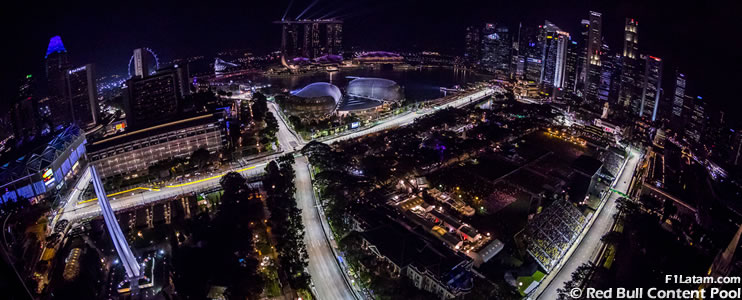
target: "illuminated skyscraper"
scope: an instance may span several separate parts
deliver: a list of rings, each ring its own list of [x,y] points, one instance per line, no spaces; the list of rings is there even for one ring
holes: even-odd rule
[[[631,59],[635,59],[639,57],[638,50],[638,22],[631,18],[626,18],[624,34],[624,39],[623,56]]]
[[[675,88],[673,93],[672,110],[671,121],[675,130],[680,131],[683,126],[683,110],[685,97],[686,79],[684,74],[677,71],[676,72]]]
[[[601,77],[601,58],[602,36],[602,18],[601,13],[591,11],[589,18],[588,36],[586,54],[586,72],[587,70],[585,85],[585,98],[590,101],[595,101],[598,97],[598,93]]]
[[[660,97],[660,87],[662,79],[662,61],[660,58],[652,56],[644,56],[643,59],[645,66],[642,87],[642,95],[640,104],[637,111],[635,111],[639,116],[652,121],[656,120]]]
[[[638,50],[638,22],[631,18],[626,18],[624,34],[624,44],[623,53],[621,61],[621,67],[620,84],[618,98],[618,103],[626,107],[630,106],[640,95],[640,90],[638,86],[640,82],[640,78],[639,74],[640,66]]]
[[[564,90],[572,93],[576,93],[576,87],[578,79],[578,54],[579,50],[577,42],[573,40],[570,40],[567,47],[566,67],[565,72],[565,79]]]
[[[49,99],[46,103],[50,112],[50,120],[53,126],[64,125],[72,121],[71,108],[70,104],[66,95],[67,90],[66,85],[66,74],[69,67],[68,54],[59,36],[55,36],[50,39],[45,57],[45,67],[48,86],[48,93]]]
[[[563,88],[566,77],[567,53],[568,44],[570,43],[569,33],[563,31],[558,27],[547,20],[544,26],[543,62],[540,82],[545,86],[557,88]]]
[[[66,78],[68,90],[67,96],[72,106],[72,113],[74,122],[82,129],[95,125],[98,121],[97,88],[94,73],[94,68],[92,64],[88,64],[77,68],[72,69],[67,72]]]

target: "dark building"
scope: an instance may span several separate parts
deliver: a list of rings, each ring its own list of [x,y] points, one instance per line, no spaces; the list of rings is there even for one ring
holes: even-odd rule
[[[525,27],[521,29],[519,45],[519,52],[523,59],[522,78],[528,81],[538,82],[541,78],[542,67],[543,63],[542,59],[543,57],[543,33],[542,35],[543,26],[536,27]]]
[[[181,110],[180,104],[183,98],[190,93],[188,86],[188,79],[184,68],[180,68],[176,66],[168,69],[161,70],[150,76],[142,78],[134,77],[126,82],[127,87],[124,93],[124,109],[126,113],[127,127],[144,127],[171,120],[176,117]]]
[[[72,107],[72,112],[73,120],[79,127],[84,129],[95,125],[98,121],[97,88],[94,74],[94,65],[88,64],[68,71],[66,77],[68,91],[67,95]]]
[[[497,77],[501,79],[510,79],[512,56],[512,37],[508,29],[508,28],[489,23],[485,25],[484,35],[482,42],[482,53],[481,66],[487,71],[493,73]]]
[[[470,26],[466,28],[465,43],[465,51],[464,55],[465,59],[468,64],[473,65],[479,61],[480,57],[480,39],[481,35],[478,26]]]
[[[707,117],[707,112],[706,103],[701,96],[698,96],[689,103],[690,110],[688,117],[688,121],[685,128],[685,136],[690,145],[700,146],[701,141],[708,122]]]
[[[50,39],[45,57],[45,68],[47,80],[47,89],[49,98],[45,103],[50,113],[49,121],[53,127],[66,124],[72,121],[71,107],[67,96],[66,79],[66,75],[67,71],[70,67],[68,59],[68,54],[59,36],[55,36]]]
[[[329,19],[322,19],[318,20],[283,20],[273,22],[282,25],[281,52],[285,57],[290,58],[298,57],[315,58],[328,54],[334,54],[339,55],[343,54],[342,43],[343,22],[339,20]],[[299,41],[300,33],[303,40]]]
[[[597,100],[601,77],[601,68],[602,64],[601,60],[602,34],[602,14],[591,10],[589,18],[588,36],[586,48],[586,65],[585,94],[585,98],[589,101],[593,101]]]
[[[29,74],[22,79],[19,86],[17,98],[12,101],[8,113],[8,121],[13,134],[19,141],[38,134],[40,130],[37,99],[34,96],[32,91],[34,80],[33,76]]]
[[[602,162],[595,158],[585,155],[581,155],[572,164],[573,173],[570,180],[569,190],[568,194],[571,200],[571,201],[579,203],[586,199],[588,194],[594,187],[599,177],[599,173],[602,167]]]

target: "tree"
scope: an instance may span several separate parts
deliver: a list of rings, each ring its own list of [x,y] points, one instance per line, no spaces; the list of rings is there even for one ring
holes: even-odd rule
[[[253,102],[251,107],[252,111],[253,118],[258,121],[263,121],[264,117],[268,111],[267,103],[267,99],[262,93],[256,92],[253,96]]]
[[[192,165],[196,166],[199,170],[204,168],[207,164],[210,158],[210,154],[209,151],[204,148],[199,148],[192,153],[190,157],[190,161]]]
[[[601,237],[601,241],[607,244],[616,245],[620,242],[622,237],[621,233],[614,231],[610,231]]]

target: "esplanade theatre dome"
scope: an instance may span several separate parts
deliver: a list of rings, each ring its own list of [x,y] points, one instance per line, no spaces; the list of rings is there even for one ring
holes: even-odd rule
[[[291,92],[289,97],[280,103],[285,113],[302,118],[315,119],[321,119],[329,116],[333,113],[342,97],[342,93],[338,87],[332,84],[324,82],[318,82],[307,85],[303,88]]]
[[[353,79],[349,84],[347,90],[347,94],[352,97],[356,97],[386,102],[400,102],[404,97],[402,87],[395,82],[391,80],[379,78],[364,78],[362,77]]]

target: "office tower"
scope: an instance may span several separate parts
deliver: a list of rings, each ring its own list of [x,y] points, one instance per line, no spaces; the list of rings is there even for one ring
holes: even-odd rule
[[[643,56],[642,58],[644,62],[644,73],[642,85],[642,93],[641,100],[638,106],[638,110],[634,111],[641,117],[652,121],[656,121],[660,94],[660,86],[662,78],[662,59],[652,56]],[[637,108],[635,104],[633,108]]]
[[[578,73],[578,54],[579,50],[577,42],[573,40],[570,40],[567,47],[566,65],[565,74],[565,82],[563,90],[571,93],[575,93],[576,89]]]
[[[684,74],[676,70],[676,75],[675,86],[673,95],[672,108],[671,122],[675,130],[679,132],[683,126],[683,111],[685,96],[686,78]]]
[[[176,117],[181,109],[179,105],[182,99],[189,94],[187,75],[184,68],[176,67],[161,70],[150,76],[142,78],[134,77],[126,82],[127,87],[124,93],[124,109],[126,113],[127,126],[140,128],[157,124],[170,120]]]
[[[541,78],[543,47],[542,34],[543,26],[537,27],[525,27],[521,29],[519,45],[519,51],[523,58],[523,65],[522,78],[528,81],[538,82]]]
[[[587,69],[587,48],[589,33],[589,29],[590,21],[582,18],[580,28],[580,32],[576,39],[578,45],[579,51],[577,57],[578,72],[577,81],[577,91],[581,93],[584,92],[584,87],[586,79]]]
[[[59,36],[55,36],[50,39],[45,57],[45,67],[47,80],[48,94],[49,98],[46,104],[50,113],[49,119],[51,127],[56,127],[60,125],[64,125],[72,121],[71,112],[71,107],[66,96],[66,84],[65,75],[69,67],[68,54]]]
[[[631,59],[635,59],[639,57],[638,50],[638,22],[631,18],[626,18],[625,22],[624,39],[623,56]]]
[[[701,96],[697,96],[696,99],[692,98],[689,105],[692,110],[689,113],[687,126],[685,128],[685,136],[687,141],[692,144],[698,147],[707,124],[706,109],[706,104]]]
[[[598,93],[601,77],[601,48],[603,44],[602,41],[602,20],[601,13],[591,11],[589,18],[588,36],[586,54],[586,73],[584,97],[589,101],[595,101],[598,97]]]
[[[547,20],[544,25],[543,50],[542,69],[540,83],[545,86],[557,88],[563,88],[566,77],[565,74],[566,70],[567,52],[567,48],[570,41],[569,33],[563,31],[558,27]]]
[[[624,33],[624,42],[623,53],[621,61],[621,66],[620,81],[618,99],[618,104],[628,107],[633,103],[638,101],[637,98],[640,97],[640,90],[639,86],[641,81],[640,76],[640,63],[638,51],[638,22],[631,18],[626,18]]]
[[[609,102],[614,103],[617,97],[616,94],[617,90],[616,86],[616,82],[614,74],[620,70],[620,57],[604,55],[602,59],[601,72],[598,94],[598,99],[602,102]],[[603,52],[601,53],[608,53],[607,45],[604,45]]]
[[[72,106],[72,114],[74,122],[81,128],[94,126],[98,121],[97,88],[94,73],[94,68],[92,64],[88,64],[68,71],[66,78],[68,90],[67,96]]]
[[[512,45],[512,38],[508,28],[491,24],[486,24],[482,44],[482,58],[481,63],[484,69],[494,74],[497,78],[504,79],[510,78],[512,57],[511,59]]]
[[[478,63],[480,56],[480,32],[478,26],[469,26],[466,28],[465,43],[465,51],[464,56],[467,63],[472,65]]]

